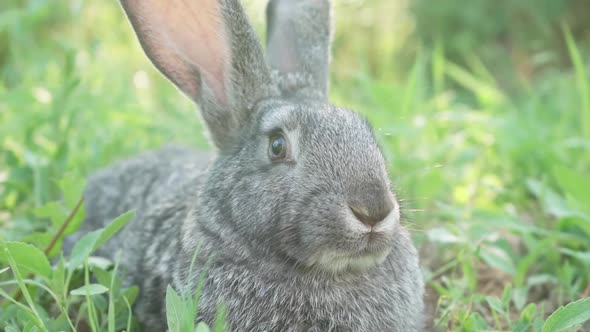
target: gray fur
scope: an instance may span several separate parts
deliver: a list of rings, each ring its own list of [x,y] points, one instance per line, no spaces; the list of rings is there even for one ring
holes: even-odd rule
[[[143,154],[102,171],[91,177],[85,194],[87,218],[81,233],[103,226],[118,215],[134,208],[138,213],[126,228],[99,250],[99,254],[112,258],[119,249],[123,255],[121,265],[128,269],[129,282],[140,285],[141,293],[135,311],[147,331],[165,331],[165,291],[168,284],[180,292],[192,293],[206,262],[210,262],[196,319],[212,324],[218,304],[226,305],[228,329],[234,331],[418,331],[422,328],[423,284],[416,251],[405,229],[399,224],[399,206],[390,186],[383,156],[369,124],[355,113],[325,103],[329,42],[329,2],[314,0],[298,1],[299,16],[311,11],[305,20],[287,20],[296,32],[305,30],[300,24],[312,24],[321,28],[323,38],[309,38],[310,46],[297,34],[284,37],[299,39],[292,44],[300,55],[315,45],[322,51],[305,58],[304,65],[295,75],[313,74],[307,70],[315,67],[322,75],[312,77],[303,93],[283,88],[264,63],[253,58],[261,55],[242,8],[236,0],[223,1],[221,17],[230,28],[232,48],[231,101],[223,110],[217,96],[202,98],[208,92],[191,88],[207,89],[206,84],[182,86],[177,73],[170,74],[169,63],[151,54],[161,44],[149,42],[144,48],[152,60],[181,90],[194,92],[218,152],[214,157],[173,146]],[[273,162],[268,157],[269,135],[278,128],[283,132],[289,143],[290,155],[283,162]],[[133,24],[143,44],[155,37],[142,35],[155,29],[144,16]],[[173,68],[189,68],[190,72],[181,74],[184,80],[191,73],[198,75],[202,68],[173,63]],[[123,6],[133,21],[136,0],[123,0]],[[210,120],[216,116],[220,119],[240,119],[226,126]],[[200,246],[195,271],[189,271],[191,259]],[[285,18],[281,13],[271,24],[278,30]]]
[[[290,96],[299,94],[308,97],[314,97],[326,101],[328,97],[331,36],[331,9],[329,0],[310,0],[304,1],[282,0],[270,0],[267,9],[267,58],[271,67],[279,72],[279,85],[283,93]]]

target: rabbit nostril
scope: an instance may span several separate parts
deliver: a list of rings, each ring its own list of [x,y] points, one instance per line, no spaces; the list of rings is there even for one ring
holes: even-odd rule
[[[364,224],[368,225],[369,226],[373,226],[382,220],[387,216],[387,214],[383,215],[382,213],[373,214],[369,212],[366,208],[361,208],[349,207],[352,212],[357,219]]]

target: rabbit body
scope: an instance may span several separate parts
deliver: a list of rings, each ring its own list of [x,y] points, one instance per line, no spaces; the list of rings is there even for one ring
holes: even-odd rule
[[[422,323],[421,319],[423,287],[416,252],[407,233],[400,227],[392,244],[391,254],[380,266],[365,273],[335,275],[299,269],[290,262],[262,256],[253,245],[236,237],[229,239],[196,227],[188,234],[183,234],[183,223],[198,225],[199,194],[203,184],[207,155],[179,147],[168,147],[158,151],[146,153],[102,171],[90,178],[86,193],[87,217],[84,232],[103,226],[118,215],[134,208],[137,214],[125,229],[100,248],[97,254],[114,259],[117,252],[131,284],[140,285],[141,294],[135,309],[145,331],[166,331],[165,296],[167,284],[180,291],[193,292],[208,257],[217,252],[217,259],[208,267],[199,305],[199,320],[213,324],[219,303],[227,308],[228,329],[234,331],[420,331]],[[194,252],[186,249],[181,239],[188,239],[202,243],[192,273],[190,267]]]
[[[133,158],[91,176],[85,195],[87,218],[80,234],[101,227],[123,212],[135,208],[137,214],[123,230],[100,248],[98,254],[113,258],[117,251],[130,282],[142,288],[135,310],[146,331],[166,330],[165,295],[168,284],[182,294],[193,294],[203,271],[205,276],[196,320],[213,324],[218,306],[225,305],[228,330],[238,331],[418,331],[422,329],[423,283],[415,248],[400,221],[399,204],[390,186],[385,160],[369,123],[354,112],[327,103],[330,38],[330,6],[327,0],[272,0],[267,9],[269,26],[267,60],[240,4],[235,0],[122,0],[123,6],[149,59],[182,91],[198,103],[211,140],[218,152],[213,156],[178,147],[169,147]]]

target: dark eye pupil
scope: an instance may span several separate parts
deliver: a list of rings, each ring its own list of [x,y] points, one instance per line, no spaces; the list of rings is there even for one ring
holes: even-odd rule
[[[285,139],[282,137],[278,137],[274,139],[271,144],[271,151],[274,156],[281,156],[285,147]]]

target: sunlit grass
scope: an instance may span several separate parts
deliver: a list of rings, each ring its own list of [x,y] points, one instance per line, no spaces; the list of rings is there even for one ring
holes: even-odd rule
[[[590,296],[590,113],[588,83],[588,50],[580,46],[565,27],[563,35],[573,67],[545,70],[516,92],[506,89],[486,62],[475,54],[466,55],[460,63],[448,55],[442,39],[431,49],[410,38],[413,23],[402,14],[400,24],[392,26],[387,12],[403,8],[404,3],[345,1],[338,6],[331,91],[332,102],[357,110],[371,121],[383,145],[394,187],[402,200],[405,221],[421,251],[424,275],[429,287],[434,314],[431,320],[438,330],[466,331],[487,330],[540,331],[547,316],[561,305]],[[46,249],[78,201],[84,176],[119,159],[172,142],[208,148],[193,105],[160,76],[144,56],[115,1],[8,1],[14,5],[0,4],[0,226],[0,249],[4,250],[17,240],[32,243],[31,258]],[[55,265],[49,273],[39,269],[22,272],[8,250],[0,252],[0,326],[9,331],[25,330],[29,321],[41,331],[80,328],[114,331],[135,326],[134,316],[128,314],[138,289],[122,287],[113,262],[106,262],[90,257],[61,257],[58,248],[47,251]],[[259,28],[263,1],[250,1]],[[548,324],[565,321],[557,314]],[[400,33],[399,39],[390,38],[392,30]],[[170,296],[179,302],[193,300]]]

